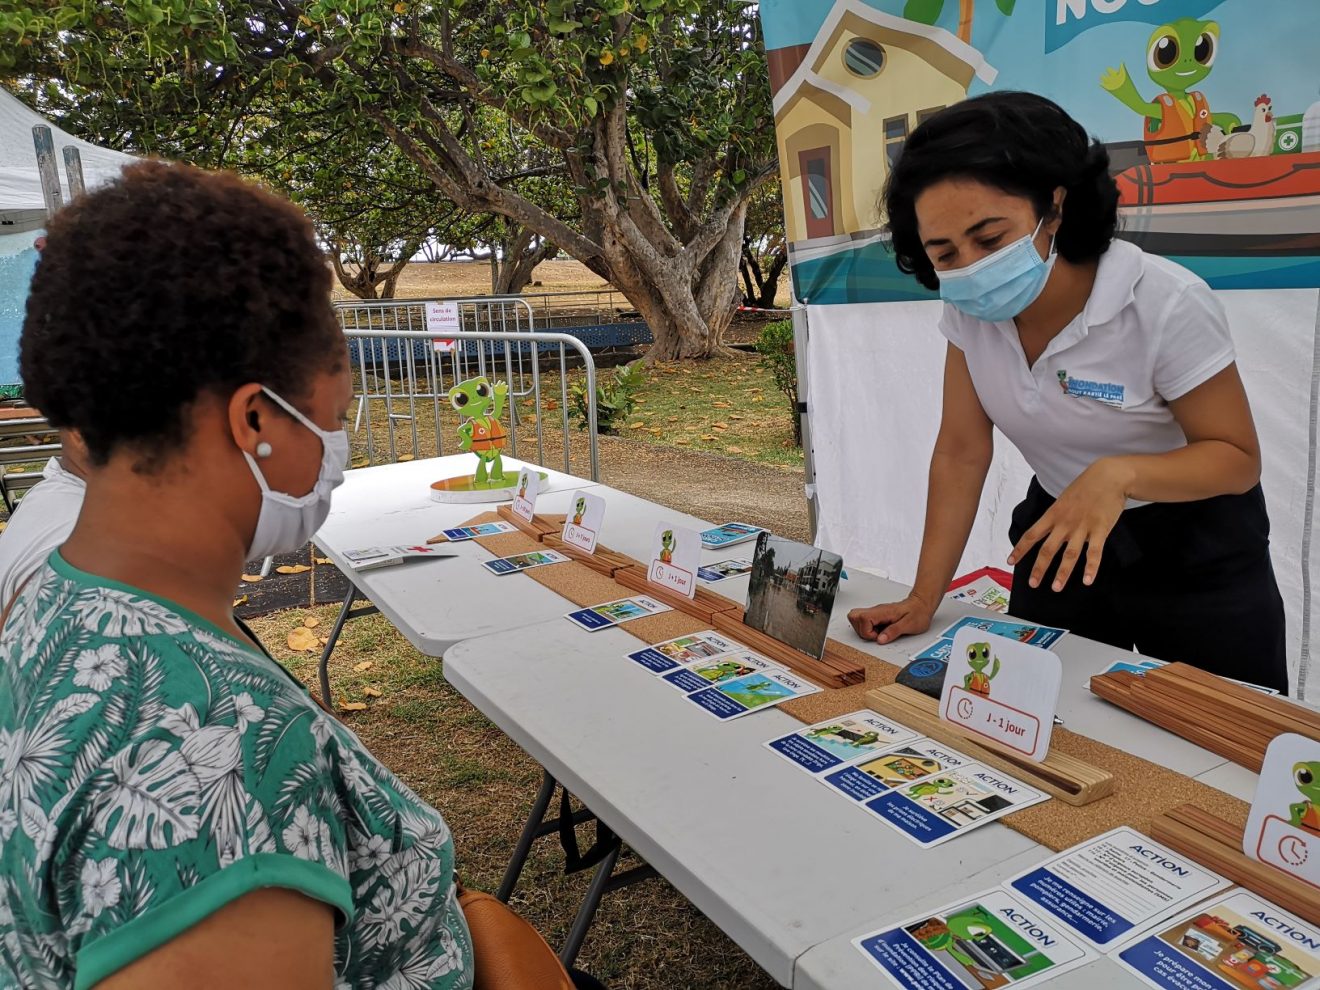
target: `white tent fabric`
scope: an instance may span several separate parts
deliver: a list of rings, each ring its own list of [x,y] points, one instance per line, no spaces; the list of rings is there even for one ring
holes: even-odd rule
[[[818,545],[841,553],[847,563],[910,583],[915,575],[924,518],[929,458],[939,423],[945,341],[936,328],[940,302],[808,306],[809,405],[818,507]],[[1320,638],[1307,616],[1310,574],[1304,578],[1304,559],[1314,513],[1315,473],[1313,383],[1320,371],[1315,359],[1320,295],[1316,290],[1218,291],[1230,317],[1241,371],[1250,397],[1264,453],[1263,483],[1271,518],[1273,559],[1287,614],[1290,679],[1314,700],[1320,698],[1320,675],[1306,679],[1305,660],[1320,649]],[[989,564],[1003,566],[1010,548],[1007,535],[1011,511],[1024,494],[1032,473],[1016,449],[997,433],[996,450],[976,522],[958,573]]]
[[[8,92],[0,87],[0,210],[43,210],[45,205],[36,162],[32,131],[34,125],[43,124],[50,127],[56,151],[64,201],[69,202],[69,190],[64,176],[63,149],[68,146],[76,147],[80,154],[85,186],[90,189],[116,178],[124,166],[134,160],[133,156],[101,147],[74,137],[59,129]]]

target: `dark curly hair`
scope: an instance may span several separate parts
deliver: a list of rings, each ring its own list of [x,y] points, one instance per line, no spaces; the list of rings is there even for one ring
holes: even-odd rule
[[[184,165],[148,161],[125,169],[121,178],[76,200],[51,219],[44,251],[32,281],[20,344],[20,370],[28,400],[56,426],[80,432],[93,464],[102,465],[122,446],[143,451],[142,470],[159,463],[187,441],[188,407],[203,394],[225,395],[245,383],[261,382],[292,401],[304,397],[315,375],[342,367],[347,348],[330,303],[330,273],[309,221],[294,205],[230,173],[208,172]]]
[[[1057,104],[1046,98],[1026,92],[1002,91],[964,100],[926,119],[908,138],[884,188],[881,208],[899,268],[933,291],[940,286],[937,274],[922,245],[915,206],[918,196],[932,185],[949,178],[971,179],[1031,200],[1038,218],[1052,218],[1054,191],[1061,186],[1067,191],[1055,245],[1062,258],[1077,264],[1097,259],[1108,249],[1117,228],[1118,189],[1110,173],[1108,152]]]

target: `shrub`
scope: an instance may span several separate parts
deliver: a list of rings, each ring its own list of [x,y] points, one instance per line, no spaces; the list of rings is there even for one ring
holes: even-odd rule
[[[798,384],[793,326],[791,319],[766,324],[762,329],[755,343],[755,348],[761,355],[761,365],[772,373],[776,388],[786,396],[790,404],[792,414],[795,444],[800,447],[802,443],[802,430],[798,399]]]
[[[598,432],[602,434],[612,434],[617,432],[616,423],[627,419],[634,409],[637,391],[644,381],[644,371],[640,359],[614,369],[612,376],[598,375],[596,387],[597,422]],[[571,412],[580,430],[588,430],[589,422],[588,390],[584,381],[570,386]]]

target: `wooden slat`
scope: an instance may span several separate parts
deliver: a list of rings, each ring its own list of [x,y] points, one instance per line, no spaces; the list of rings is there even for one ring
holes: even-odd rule
[[[513,512],[512,507],[506,504],[502,504],[497,507],[496,511],[500,518],[516,527],[527,535],[541,543],[546,535],[558,532],[562,525],[558,527],[542,516],[534,515],[531,523],[524,519]]]
[[[648,581],[647,568],[639,564],[618,569],[613,576],[616,582],[628,589],[654,598],[675,609],[691,615],[708,624],[712,623],[717,614],[738,608],[737,604],[698,586],[694,599],[689,599],[683,595]]]
[[[1051,751],[1043,761],[1036,762],[992,741],[974,738],[958,727],[938,717],[938,700],[898,684],[891,684],[866,692],[871,708],[931,737],[967,752],[970,756],[1013,775],[1066,803],[1077,806],[1087,805],[1114,792],[1115,782],[1110,772],[1064,753]]]
[[[1154,819],[1151,825],[1151,837],[1314,925],[1320,926],[1320,891],[1270,866],[1247,857],[1242,850],[1242,836],[1240,830],[1192,805],[1181,805]]]
[[[596,571],[612,578],[622,569],[639,565],[633,558],[612,551],[598,544],[594,553],[589,553],[563,541],[562,537],[548,533],[542,540],[547,547],[554,549]]]

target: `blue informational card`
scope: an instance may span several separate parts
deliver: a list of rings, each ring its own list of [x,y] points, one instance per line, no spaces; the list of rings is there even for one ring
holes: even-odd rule
[[[1320,930],[1246,890],[1230,890],[1218,897],[1202,903],[1124,944],[1111,953],[1109,957],[1157,990],[1267,990],[1281,990],[1314,986],[1320,973]]]
[[[812,774],[818,774],[864,758],[873,753],[887,750],[897,744],[916,739],[919,734],[866,709],[822,722],[767,742],[766,746],[794,764]]]
[[[663,674],[682,666],[744,649],[741,645],[711,630],[707,630],[662,642],[628,654],[627,658],[656,674]]]
[[[1060,987],[1068,986],[1059,976],[1096,958],[1092,951],[1074,941],[1031,907],[1002,889],[995,889],[855,939],[852,944],[900,990],[961,990],[990,987],[1022,988],[1057,979]]]
[[[783,701],[817,692],[821,688],[787,671],[774,667],[733,678],[687,695],[688,699],[715,717],[724,720],[735,718],[778,704]]]
[[[1129,937],[1229,886],[1229,881],[1133,829],[1122,826],[1068,850],[1008,882],[1008,888],[1043,911],[1072,934],[1103,952]]]
[[[960,619],[940,634],[942,639],[952,640],[960,629],[969,627],[1032,645],[1049,648],[1066,634],[1068,630],[1004,618],[984,618],[977,616],[969,616]]]
[[[700,535],[702,545],[709,549],[718,549],[739,544],[753,540],[762,532],[764,528],[736,522],[731,522],[718,527],[703,531]]]

